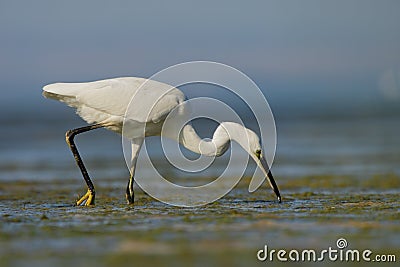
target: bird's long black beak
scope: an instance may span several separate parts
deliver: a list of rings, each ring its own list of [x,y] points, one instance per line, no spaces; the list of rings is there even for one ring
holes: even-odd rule
[[[265,159],[261,156],[260,159],[259,159],[263,169],[264,169],[265,172],[267,172],[267,178],[270,185],[276,195],[279,202],[281,203],[282,200],[281,197],[278,186],[277,185],[275,181],[268,165]]]
[[[268,180],[270,185],[274,191],[274,192],[276,195],[279,202],[280,204],[282,201],[280,194],[279,189],[276,183],[270,170],[268,172]]]

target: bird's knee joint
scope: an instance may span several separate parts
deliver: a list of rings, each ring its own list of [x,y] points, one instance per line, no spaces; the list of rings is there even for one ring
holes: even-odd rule
[[[65,135],[65,136],[67,143],[70,143],[73,139],[75,134],[73,130],[68,130]]]

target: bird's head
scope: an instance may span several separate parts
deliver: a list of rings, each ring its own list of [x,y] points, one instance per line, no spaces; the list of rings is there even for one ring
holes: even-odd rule
[[[261,144],[260,139],[257,134],[253,131],[249,129],[245,129],[245,136],[243,136],[245,140],[240,142],[241,143],[248,142],[247,146],[248,146],[247,150],[245,147],[247,145],[243,145],[241,144],[246,150],[252,157],[260,158],[262,154],[262,148]]]
[[[241,125],[235,123],[229,122],[225,122],[222,124],[230,137],[230,139],[236,141],[250,155],[257,164],[264,174],[262,178],[254,176],[250,182],[249,191],[252,192],[256,190],[261,185],[263,181],[267,178],[270,185],[277,197],[280,202],[281,200],[280,192],[276,184],[262,150],[262,147],[259,136],[253,131]]]
[[[264,156],[260,139],[256,133],[249,129],[246,129],[247,136],[248,140],[248,149],[246,149],[249,154],[257,164],[262,171],[264,175],[263,179],[258,179],[255,175],[251,181],[250,180],[249,191],[251,192],[255,191],[262,183],[266,177],[270,185],[277,197],[279,202],[281,202],[281,198],[279,190],[277,185],[273,177],[268,164]]]

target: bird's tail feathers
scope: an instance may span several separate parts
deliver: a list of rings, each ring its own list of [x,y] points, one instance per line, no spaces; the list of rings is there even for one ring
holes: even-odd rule
[[[73,84],[63,83],[57,83],[53,84],[50,84],[43,87],[43,96],[47,98],[63,102],[72,107],[77,107],[75,92],[77,88]]]

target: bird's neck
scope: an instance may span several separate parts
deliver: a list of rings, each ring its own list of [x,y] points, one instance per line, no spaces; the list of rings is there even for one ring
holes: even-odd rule
[[[190,150],[196,153],[208,156],[218,156],[222,154],[226,151],[229,146],[230,142],[229,136],[227,135],[225,129],[224,131],[220,125],[213,134],[213,139],[206,139],[208,138],[202,139],[200,138],[191,124],[187,124],[183,128],[179,138],[179,142],[185,147]]]
[[[246,135],[245,130],[247,129],[238,124],[231,122],[223,122],[218,126],[213,135],[213,139],[201,139],[196,132],[192,125],[190,124],[185,125],[179,137],[179,141],[183,146],[192,151],[196,153],[208,156],[219,156],[223,154],[229,147],[231,139],[232,140],[237,142],[243,147],[247,150],[241,139]]]

